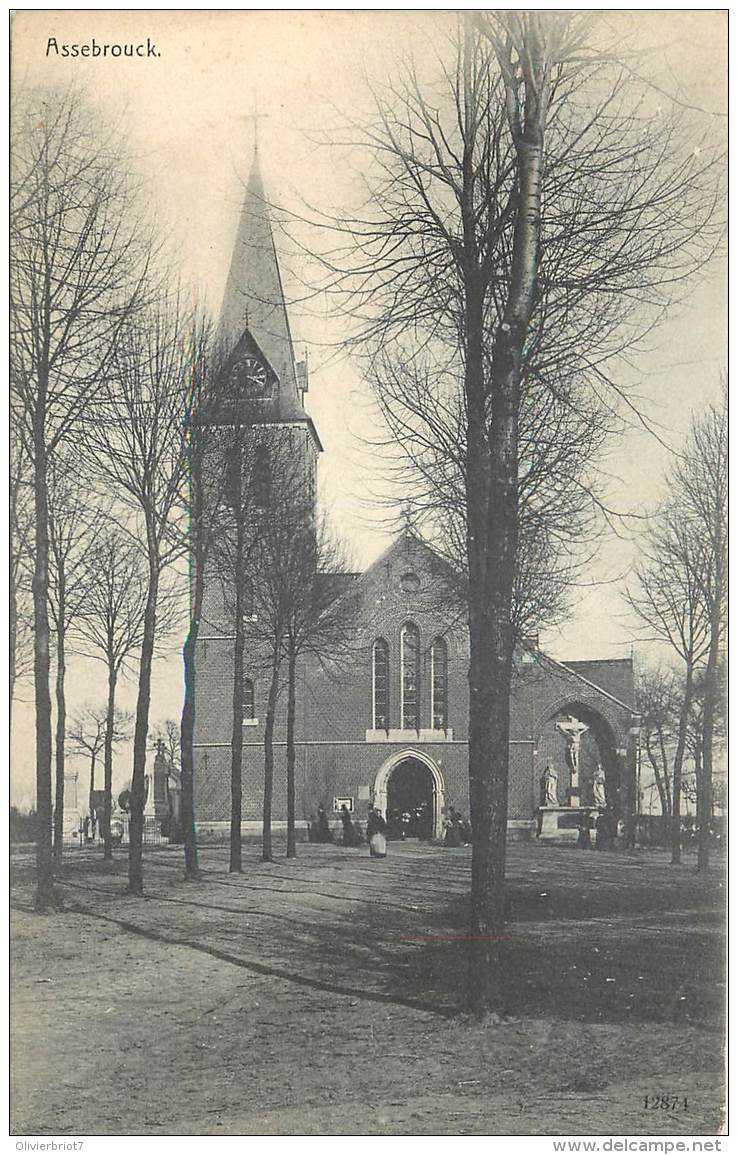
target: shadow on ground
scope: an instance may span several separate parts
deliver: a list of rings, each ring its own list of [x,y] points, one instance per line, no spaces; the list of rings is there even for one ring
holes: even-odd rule
[[[470,850],[451,851],[414,843],[391,846],[388,860],[373,863],[364,852],[331,847],[303,847],[297,861],[263,864],[248,854],[244,875],[224,874],[225,850],[209,851],[203,884],[184,885],[176,852],[150,854],[147,900],[124,896],[126,860],[103,863],[93,855],[70,861],[60,881],[66,907],[115,924],[127,931],[162,942],[175,942],[241,967],[316,989],[409,1006],[447,1016],[463,1010],[467,981],[468,878]],[[720,866],[699,877],[691,864],[674,867],[660,854],[590,853],[534,846],[513,849],[508,887],[509,922],[498,948],[501,961],[500,1009],[507,1015],[545,1014],[576,1021],[693,1023],[718,1030],[722,1024],[724,979],[724,877]],[[19,863],[13,873],[14,902],[30,905],[31,864]]]
[[[475,1023],[459,1012],[463,1006],[470,850],[393,844],[386,861],[371,860],[364,850],[300,846],[298,860],[261,864],[255,847],[246,843],[243,874],[228,874],[226,848],[205,848],[203,883],[184,884],[180,851],[159,848],[145,856],[146,899],[127,897],[125,857],[106,864],[87,850],[69,857],[58,884],[66,909],[41,918],[32,913],[33,873],[30,855],[13,860],[13,1126],[15,1134],[265,1134],[479,1134],[698,1133],[721,1126],[723,877],[720,867],[700,878],[690,863],[673,869],[662,855],[585,854],[535,846],[510,848],[510,922],[502,942],[504,1018]],[[683,1090],[690,1098],[686,1116],[643,1118],[643,1093]]]

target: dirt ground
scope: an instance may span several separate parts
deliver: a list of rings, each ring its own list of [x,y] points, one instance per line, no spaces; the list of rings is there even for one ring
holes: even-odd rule
[[[12,874],[12,1131],[24,1135],[165,1134],[716,1134],[722,1130],[724,885],[721,869],[697,877],[692,858],[673,868],[661,852],[597,853],[561,847],[513,846],[510,851],[510,923],[505,942],[504,1016],[478,1024],[459,1013],[465,980],[464,941],[471,850],[392,842],[387,860],[371,860],[366,850],[300,845],[298,860],[261,864],[256,844],[246,843],[244,874],[228,875],[225,847],[204,849],[202,884],[183,883],[180,850],[167,847],[146,852],[146,899],[126,897],[124,855],[107,870],[97,852],[70,850],[61,885],[65,910],[44,916],[33,915],[31,856],[15,855]],[[645,1096],[674,1096],[653,1109],[645,1107]]]

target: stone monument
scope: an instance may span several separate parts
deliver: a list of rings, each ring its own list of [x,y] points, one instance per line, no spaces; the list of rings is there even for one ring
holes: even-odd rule
[[[181,775],[171,763],[168,768],[166,783],[169,808],[169,843],[180,844],[183,840],[182,813],[181,800],[182,794]]]
[[[167,788],[167,779],[169,766],[163,741],[158,740],[152,770],[146,772],[146,796],[144,812],[145,819],[154,819],[157,824],[169,817],[169,804]]]
[[[599,762],[592,782],[592,790],[594,806],[600,809],[605,809],[607,804],[606,799],[606,779],[605,772]]]
[[[64,799],[63,822],[63,833],[69,835],[78,834],[82,823],[82,816],[78,806],[77,792],[78,772],[65,769],[64,778]]]
[[[558,775],[555,769],[548,763],[541,778],[541,806],[558,806],[558,794],[557,790],[558,782]]]

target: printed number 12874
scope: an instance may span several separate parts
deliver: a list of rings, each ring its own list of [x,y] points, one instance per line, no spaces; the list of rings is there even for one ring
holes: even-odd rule
[[[688,1102],[687,1097],[674,1094],[669,1095],[647,1094],[644,1097],[644,1110],[680,1111],[684,1112],[688,1111]]]

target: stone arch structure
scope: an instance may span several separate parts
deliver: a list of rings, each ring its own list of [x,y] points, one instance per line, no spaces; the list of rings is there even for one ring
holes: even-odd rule
[[[622,810],[625,764],[628,742],[628,727],[622,719],[610,716],[607,712],[573,692],[549,704],[536,721],[534,732],[534,771],[536,787],[547,762],[551,762],[559,772],[559,800],[562,805],[567,804],[566,783],[561,780],[567,777],[564,739],[555,733],[555,721],[566,714],[571,714],[586,724],[589,729],[583,736],[580,772],[581,804],[591,803],[591,782],[596,763],[600,763],[605,773],[607,801],[618,811]]]
[[[389,756],[380,767],[375,777],[372,796],[372,803],[386,819],[387,811],[387,793],[389,780],[393,771],[406,761],[411,759],[421,763],[429,770],[433,781],[433,837],[437,839],[442,838],[443,828],[443,813],[445,805],[445,789],[443,777],[439,767],[429,755],[415,748],[405,748]]]

